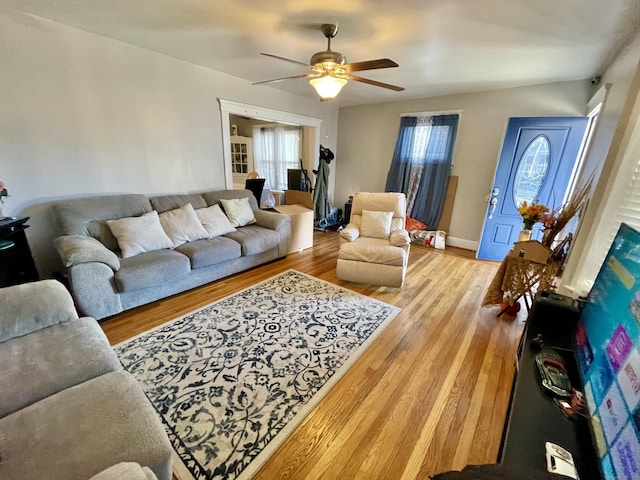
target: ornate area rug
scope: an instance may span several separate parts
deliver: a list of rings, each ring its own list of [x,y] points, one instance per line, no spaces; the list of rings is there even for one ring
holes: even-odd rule
[[[118,345],[115,349],[126,370],[136,376],[164,422],[171,441],[184,466],[174,461],[178,478],[212,479],[246,479],[253,475],[365,349],[372,340],[400,312],[398,308],[290,269],[283,273]]]

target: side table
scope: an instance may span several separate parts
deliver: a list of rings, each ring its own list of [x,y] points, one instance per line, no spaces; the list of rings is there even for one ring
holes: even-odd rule
[[[295,204],[293,205],[276,205],[274,208],[277,212],[288,215],[291,219],[291,238],[289,252],[287,253],[292,253],[313,247],[313,238],[314,214],[313,210],[307,208],[301,205]]]
[[[504,258],[489,287],[482,302],[483,306],[502,304],[505,299],[509,299],[511,303],[524,296],[526,309],[530,310],[528,298],[533,299],[537,291],[547,290],[551,289],[564,261],[550,259],[548,248],[535,241],[517,242],[515,248]],[[541,247],[545,248],[538,257],[527,254]],[[527,247],[534,247],[524,254],[522,249]],[[503,313],[505,308],[497,315],[499,316]]]
[[[29,217],[19,218],[9,218],[0,219],[0,287],[4,287],[38,280],[38,275],[26,237],[25,230],[30,226],[26,224]]]

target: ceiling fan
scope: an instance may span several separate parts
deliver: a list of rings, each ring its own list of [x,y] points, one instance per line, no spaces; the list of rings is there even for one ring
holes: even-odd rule
[[[320,96],[322,101],[327,101],[336,97],[348,80],[352,80],[401,92],[405,88],[352,75],[352,72],[385,68],[398,67],[397,63],[389,59],[378,59],[348,64],[346,58],[342,53],[331,50],[331,39],[338,34],[338,24],[323,24],[320,29],[328,41],[327,50],[314,53],[308,64],[268,53],[261,53],[261,55],[285,61],[310,68],[314,72],[305,74],[291,76],[256,82],[253,85],[280,81],[289,79],[306,78],[310,79],[310,83],[316,90]]]

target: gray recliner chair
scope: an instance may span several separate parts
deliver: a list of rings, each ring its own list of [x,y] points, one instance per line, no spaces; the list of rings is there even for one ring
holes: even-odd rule
[[[0,289],[0,412],[0,478],[16,480],[46,480],[50,479],[85,480],[121,462],[134,462],[148,467],[159,480],[172,480],[172,448],[157,414],[136,379],[125,371],[95,318],[78,316],[70,294],[61,283],[54,280],[44,280]],[[148,478],[148,471],[127,468],[130,473],[144,473]]]

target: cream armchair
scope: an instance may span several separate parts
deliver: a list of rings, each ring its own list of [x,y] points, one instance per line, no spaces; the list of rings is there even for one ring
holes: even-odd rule
[[[403,287],[409,255],[410,241],[408,233],[405,229],[406,197],[401,193],[375,193],[359,192],[354,195],[350,222],[340,233],[341,237],[336,272],[338,278],[346,281],[394,287]]]

